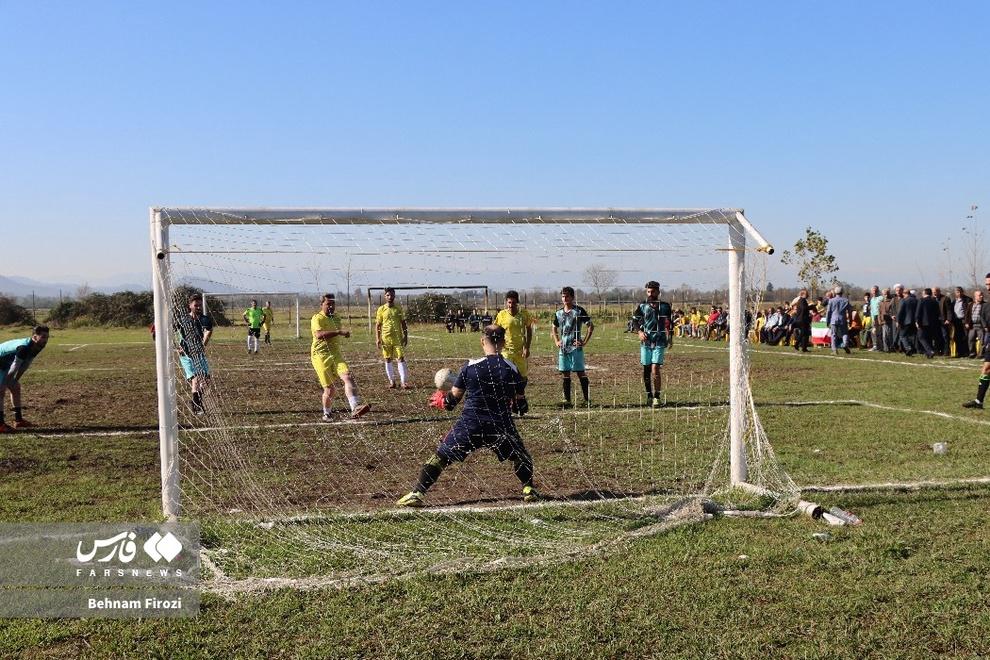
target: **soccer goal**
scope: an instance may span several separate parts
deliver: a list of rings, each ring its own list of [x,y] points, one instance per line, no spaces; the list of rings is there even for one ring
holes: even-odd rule
[[[294,333],[294,338],[299,339],[301,335],[300,318],[300,296],[298,292],[272,292],[268,291],[248,292],[212,292],[204,291],[201,295],[203,312],[209,316],[211,307],[210,300],[223,301],[222,309],[232,322],[237,322],[241,317],[241,312],[250,305],[252,300],[256,300],[259,307],[265,308],[269,304],[273,318],[272,327],[277,328],[288,329]]]
[[[574,377],[575,407],[560,406],[562,380],[552,336],[553,310],[533,310],[534,339],[527,364],[529,412],[514,422],[532,457],[543,503],[523,506],[513,469],[483,449],[449,468],[428,495],[430,524],[406,521],[394,508],[458,416],[427,407],[435,372],[481,356],[478,334],[419,328],[404,349],[414,390],[389,390],[373,329],[349,325],[339,344],[360,396],[373,410],[359,421],[321,421],[321,390],[303,342],[282,342],[256,356],[224,344],[208,344],[192,375],[206,383],[202,411],[190,406],[189,366],[180,362],[173,332],[156,336],[162,509],[166,517],[189,516],[240,527],[226,536],[266,545],[268,532],[279,539],[281,568],[258,568],[256,573],[280,574],[287,560],[305,574],[307,550],[332,554],[334,576],[367,576],[381,568],[383,555],[401,568],[460,559],[475,567],[513,555],[565,556],[652,523],[660,507],[719,494],[758,493],[766,507],[792,500],[798,491],[777,461],[759,419],[750,388],[744,320],[747,262],[773,250],[739,209],[224,209],[152,208],[150,213],[156,325],[188,328],[188,302],[176,294],[205,281],[219,288],[347,293],[352,275],[397,288],[464,289],[460,281],[488,282],[496,291],[580,287],[589,264],[613,270],[622,281],[660,281],[662,290],[688,282],[701,288],[728,288],[730,337],[728,347],[674,342],[662,370],[664,403],[655,408],[645,400],[640,341],[623,319],[599,320],[585,352],[589,403],[584,404]],[[300,300],[304,319],[319,311],[319,295]],[[332,405],[347,412],[342,391]]]

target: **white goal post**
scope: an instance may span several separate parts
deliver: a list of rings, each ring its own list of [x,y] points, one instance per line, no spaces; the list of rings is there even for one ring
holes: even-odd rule
[[[155,324],[162,330],[174,327],[170,257],[173,249],[169,240],[170,227],[177,225],[295,226],[318,225],[354,225],[359,226],[453,224],[466,225],[724,225],[727,234],[729,321],[731,328],[744,328],[745,284],[745,257],[748,241],[752,241],[756,250],[772,254],[773,248],[748,221],[741,209],[578,209],[556,208],[475,209],[221,209],[152,207],[150,211],[150,225]],[[173,332],[160,330],[155,337],[160,442],[162,510],[165,516],[174,520],[180,513],[179,438]],[[750,405],[745,332],[732,331],[729,340],[729,460],[731,485],[746,487],[748,482],[746,457],[747,409]],[[206,249],[202,254],[244,255],[245,260],[259,251],[245,241]],[[597,245],[575,248],[589,253],[628,250]],[[425,257],[444,251],[443,247],[429,247],[417,251]],[[196,254],[189,250],[181,250],[182,255]]]
[[[204,291],[202,294],[202,305],[204,314],[208,314],[209,309],[208,304],[208,298],[232,299],[239,298],[246,298],[250,299],[255,298],[261,301],[271,297],[291,298],[294,303],[294,315],[295,337],[297,339],[301,338],[300,319],[300,297],[298,292],[276,292],[268,291],[246,292],[210,292]]]

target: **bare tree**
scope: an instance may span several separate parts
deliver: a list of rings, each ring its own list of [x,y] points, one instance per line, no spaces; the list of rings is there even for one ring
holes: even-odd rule
[[[81,300],[82,299],[93,293],[93,289],[85,282],[76,288],[76,298]]]
[[[963,226],[962,230],[966,236],[964,251],[966,270],[966,274],[969,279],[967,286],[972,290],[982,288],[984,272],[983,268],[986,261],[986,248],[984,240],[984,230],[977,224],[977,205],[972,205],[966,219],[969,223]]]
[[[601,302],[605,304],[605,293],[610,289],[614,287],[618,276],[617,272],[600,263],[595,263],[588,266],[584,272],[584,283],[592,288]]]

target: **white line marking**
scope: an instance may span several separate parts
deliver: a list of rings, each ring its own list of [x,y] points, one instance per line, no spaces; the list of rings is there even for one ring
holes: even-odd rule
[[[91,345],[89,344],[79,344],[68,350],[67,352],[73,352],[80,349]]]

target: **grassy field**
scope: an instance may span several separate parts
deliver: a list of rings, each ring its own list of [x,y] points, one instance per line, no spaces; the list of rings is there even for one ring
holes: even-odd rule
[[[208,588],[200,617],[189,621],[0,621],[0,651],[28,656],[188,656],[428,657],[723,656],[919,657],[990,654],[990,615],[984,606],[990,565],[985,519],[990,489],[970,486],[906,492],[808,494],[825,505],[838,504],[864,518],[861,528],[829,528],[805,518],[715,520],[658,529],[624,498],[590,506],[554,505],[604,495],[637,496],[659,505],[703,487],[725,417],[725,344],[679,341],[668,363],[668,407],[656,413],[640,408],[636,344],[616,326],[603,326],[589,351],[595,411],[560,411],[552,348],[544,334],[537,339],[530,392],[534,414],[520,424],[551,507],[511,509],[519,494],[510,472],[487,455],[450,469],[430,495],[431,505],[473,508],[469,513],[395,516],[391,503],[407,489],[450,417],[423,407],[433,370],[478,352],[476,335],[413,327],[409,359],[417,388],[408,394],[387,391],[366,332],[357,327],[346,353],[373,411],[369,424],[317,424],[318,393],[308,362],[308,342],[276,338],[275,349],[252,357],[243,352],[241,329],[221,329],[211,350],[223,410],[205,420],[182,413],[184,453],[202,458],[201,471],[189,470],[183,494],[188,512],[204,519],[204,543],[229,581],[276,576],[304,578],[291,587],[255,591]],[[977,364],[968,360],[925,361],[859,352],[845,358],[761,346],[752,353],[752,383],[757,410],[784,469],[802,486],[984,477],[990,460],[990,418],[959,407],[975,390]],[[59,331],[24,379],[26,415],[39,424],[37,431],[6,436],[0,442],[0,521],[157,520],[159,497],[153,347],[145,330],[81,330]],[[259,519],[302,512],[323,517],[296,525],[288,541],[272,544],[256,524]],[[349,574],[371,579],[362,586],[331,587],[304,579]],[[385,548],[389,551],[356,565],[345,540],[363,549]],[[471,556],[474,561],[435,570],[443,556]],[[232,465],[231,456],[249,463],[249,480]],[[948,442],[948,454],[933,454],[935,441]],[[233,435],[203,429],[217,425],[236,430]],[[0,329],[0,341],[24,333]],[[216,572],[207,586],[223,584]]]

